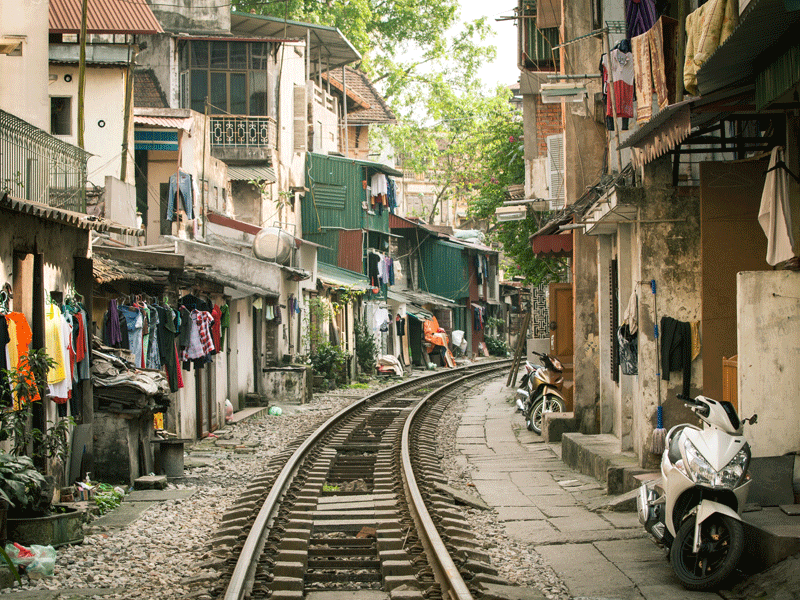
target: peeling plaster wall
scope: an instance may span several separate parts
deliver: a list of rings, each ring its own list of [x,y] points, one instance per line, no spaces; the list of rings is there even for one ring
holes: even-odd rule
[[[797,392],[800,387],[800,351],[797,341],[800,337],[800,273],[789,271],[758,271],[754,272],[740,272],[737,277],[737,329],[739,417],[748,417],[757,412],[759,418],[755,426],[745,426],[745,434],[752,447],[753,456],[775,456],[800,449],[800,397]]]
[[[229,361],[231,368],[229,382],[228,397],[236,410],[243,409],[245,394],[255,392],[255,383],[253,365],[253,340],[252,297],[230,301],[230,320],[229,341],[230,348]]]
[[[700,217],[699,189],[694,188],[674,188],[671,184],[671,163],[668,156],[646,165],[644,182],[645,196],[639,212],[640,222],[636,228],[637,242],[640,248],[640,269],[632,271],[635,281],[656,281],[655,309],[649,283],[642,284],[639,289],[639,360],[638,393],[633,406],[633,448],[643,465],[656,463],[658,458],[650,453],[653,430],[656,426],[659,386],[664,410],[664,424],[667,429],[676,424],[692,420],[692,413],[675,397],[682,389],[682,372],[672,372],[668,381],[659,381],[656,375],[657,360],[654,322],[665,316],[688,322],[699,321],[701,313]],[[692,364],[691,377],[691,394],[697,394],[701,391],[698,386],[702,381],[702,361],[699,356]]]

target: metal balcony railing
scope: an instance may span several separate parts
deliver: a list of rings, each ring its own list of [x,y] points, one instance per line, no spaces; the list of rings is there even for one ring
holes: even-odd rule
[[[37,201],[54,207],[80,212],[86,212],[85,190],[87,177],[86,162],[90,154],[79,148],[63,141],[11,114],[0,110],[0,196],[4,192],[21,199]]]
[[[227,147],[256,147],[260,148],[271,147],[276,148],[277,131],[275,119],[267,116],[247,116],[226,115],[210,117],[210,142],[212,146]]]

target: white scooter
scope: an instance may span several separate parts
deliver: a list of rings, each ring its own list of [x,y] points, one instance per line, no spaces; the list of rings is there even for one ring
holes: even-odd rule
[[[661,462],[662,479],[642,484],[637,499],[638,516],[645,529],[668,548],[671,565],[684,587],[690,590],[706,590],[719,587],[733,572],[743,552],[744,536],[741,518],[751,480],[748,471],[751,454],[749,445],[742,434],[744,423],[756,424],[757,415],[740,420],[730,402],[719,402],[703,396],[693,398],[677,395],[704,423],[703,429],[687,424],[676,425],[667,434]]]

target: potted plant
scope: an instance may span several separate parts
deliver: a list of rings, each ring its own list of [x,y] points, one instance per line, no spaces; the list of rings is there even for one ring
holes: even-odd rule
[[[310,356],[311,363],[315,374],[323,377],[327,380],[333,380],[341,367],[345,362],[346,354],[340,347],[329,342],[322,342]]]
[[[32,400],[38,396],[44,399],[47,383],[47,372],[55,363],[43,349],[31,351],[20,359],[20,364],[14,369],[0,371],[16,398],[17,407],[3,409],[0,419],[0,441],[10,441],[10,453],[0,455],[0,501],[6,506],[8,537],[23,544],[57,545],[82,540],[82,515],[73,509],[67,510],[63,507],[52,511],[53,479],[43,474],[49,463],[65,465],[69,450],[68,433],[74,421],[70,416],[49,424],[45,431],[31,426]]]

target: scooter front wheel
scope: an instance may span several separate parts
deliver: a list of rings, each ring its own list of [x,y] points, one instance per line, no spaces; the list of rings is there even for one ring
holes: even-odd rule
[[[564,406],[563,401],[555,395],[545,395],[545,396],[533,402],[526,416],[526,425],[528,430],[541,435],[542,431],[543,415],[546,412],[564,412]]]
[[[680,527],[670,550],[670,561],[675,572],[685,588],[691,590],[707,590],[719,587],[733,572],[743,551],[744,543],[743,528],[741,522],[727,515],[715,513],[702,522],[700,528],[700,549],[698,553],[693,552],[695,516],[686,519]]]

